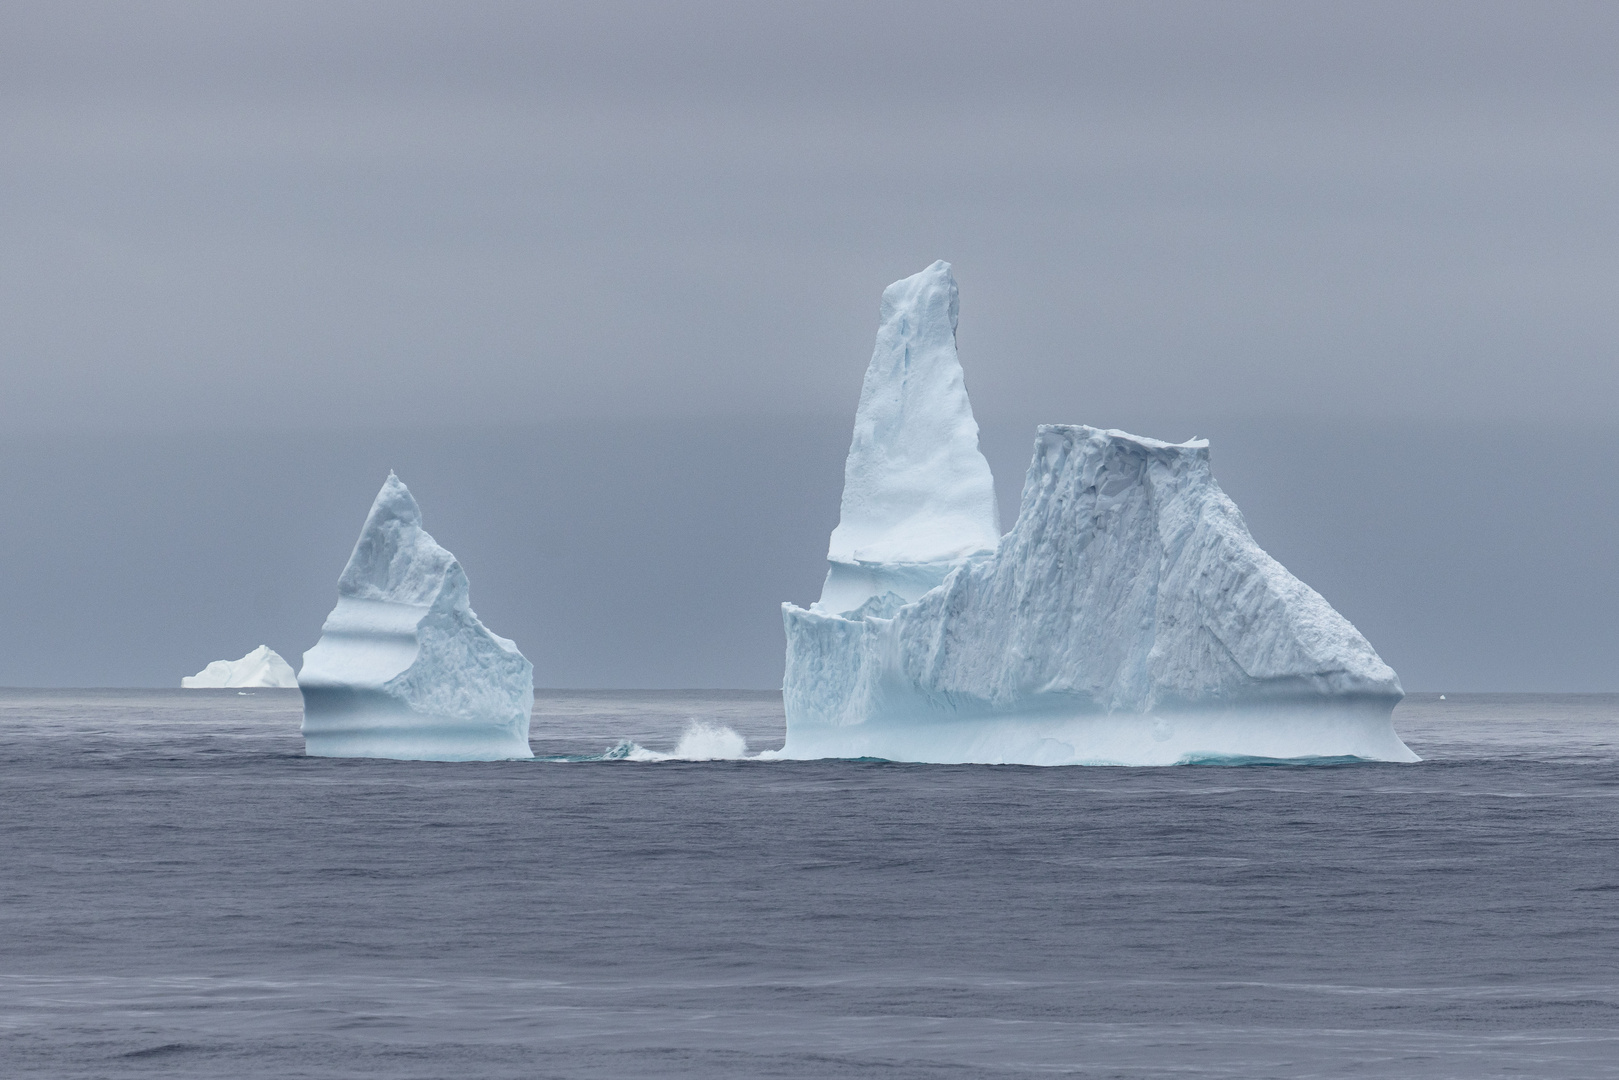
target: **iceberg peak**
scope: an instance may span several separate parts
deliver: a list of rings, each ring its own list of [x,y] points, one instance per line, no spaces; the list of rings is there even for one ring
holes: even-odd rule
[[[372,506],[355,547],[338,581],[339,595],[386,602],[425,605],[432,603],[455,558],[423,529],[420,508],[404,483],[391,470]]]
[[[831,535],[828,554],[830,570],[818,607],[835,611],[847,610],[889,590],[911,600],[940,582],[953,566],[994,552],[1000,532],[992,475],[978,444],[978,433],[955,343],[960,296],[949,263],[941,261],[884,289],[874,350],[865,375],[846,464],[839,523]]]
[[[338,585],[338,600],[316,645],[306,653],[297,683],[303,691],[306,750],[310,755],[442,760],[483,760],[532,757],[527,734],[533,701],[532,666],[512,642],[489,631],[470,607],[468,579],[458,561],[423,529],[420,508],[404,484],[391,471],[373,504]]]

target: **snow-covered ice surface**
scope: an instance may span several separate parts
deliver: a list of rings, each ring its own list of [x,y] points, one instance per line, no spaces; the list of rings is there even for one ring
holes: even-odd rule
[[[1154,765],[1196,761],[1299,760],[1417,760],[1394,732],[1390,714],[1403,695],[1397,676],[1347,620],[1255,544],[1236,507],[1213,480],[1206,441],[1175,444],[1082,426],[1047,425],[1038,432],[1017,522],[990,556],[960,546],[941,583],[921,594],[883,586],[887,569],[879,556],[861,564],[869,589],[834,589],[849,544],[834,533],[831,575],[821,601],[807,609],[785,603],[787,742],[778,757],[863,757],[947,763],[1096,764]],[[976,428],[938,421],[943,414],[970,419],[952,346],[948,355],[959,406],[892,410],[884,424],[859,421],[846,475],[861,484],[858,521],[884,520],[874,507],[885,489],[866,482],[874,461],[928,462],[927,444],[939,442],[937,472],[920,463],[907,474],[910,491],[937,474],[943,487],[936,534],[926,524],[934,502],[907,494],[904,536],[957,535],[964,439],[976,457]],[[911,376],[903,366],[885,362],[881,335],[860,405],[904,397]],[[913,309],[888,298],[918,294],[917,279],[948,280],[948,266],[937,265],[885,292],[885,329],[893,311]],[[907,555],[918,548],[874,545],[862,551]],[[949,317],[932,323],[955,327],[953,282]],[[847,489],[840,531],[852,519]]]
[[[206,688],[296,688],[298,684],[295,672],[285,660],[266,645],[260,645],[236,661],[222,660],[213,661],[195,675],[182,677],[181,688],[195,689]]]
[[[316,645],[306,653],[298,679],[304,702],[303,732],[308,755],[436,760],[491,760],[532,757],[527,738],[533,699],[532,666],[512,642],[487,630],[470,606],[468,580],[458,561],[423,529],[420,509],[404,484],[391,472],[375,501],[338,586],[339,598]]]
[[[830,537],[828,575],[818,607],[834,612],[852,609],[866,599],[890,591],[912,600],[941,582],[952,567],[993,554],[1000,531],[991,471],[978,446],[978,428],[969,403],[955,342],[959,294],[948,263],[940,261],[919,273],[889,286],[883,293],[875,348],[864,380],[846,465],[839,523]]]

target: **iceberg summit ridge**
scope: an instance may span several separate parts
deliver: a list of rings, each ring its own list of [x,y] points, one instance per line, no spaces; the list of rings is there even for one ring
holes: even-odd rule
[[[824,599],[808,609],[783,604],[787,644],[783,689],[788,733],[781,757],[866,757],[939,762],[1150,765],[1213,760],[1418,760],[1393,731],[1391,712],[1404,694],[1396,675],[1348,620],[1260,548],[1211,473],[1207,441],[1172,443],[1079,425],[1039,427],[1016,522],[989,555],[960,558],[937,585],[915,597],[890,588],[835,610]]]
[[[532,666],[512,642],[489,631],[471,608],[467,578],[458,561],[423,529],[420,509],[404,484],[391,471],[370,511],[350,559],[339,578],[337,604],[325,622],[319,642],[305,654],[298,680],[304,699],[303,733],[309,755],[437,760],[491,760],[533,757],[527,738],[533,702]]]

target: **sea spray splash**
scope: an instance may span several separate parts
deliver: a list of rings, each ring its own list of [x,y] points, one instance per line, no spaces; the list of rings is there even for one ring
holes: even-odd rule
[[[692,718],[672,753],[663,753],[648,749],[627,738],[599,754],[581,755],[553,755],[538,759],[545,762],[562,763],[613,761],[646,762],[740,760],[747,756],[746,739],[730,727]]]
[[[696,761],[741,759],[747,755],[746,739],[730,727],[693,719],[683,733],[671,757],[676,760]]]

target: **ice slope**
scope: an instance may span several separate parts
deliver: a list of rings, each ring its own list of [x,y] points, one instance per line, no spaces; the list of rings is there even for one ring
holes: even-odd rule
[[[222,660],[213,661],[196,675],[183,677],[181,681],[182,688],[296,688],[298,684],[295,673],[282,657],[262,644],[236,661]]]
[[[316,756],[373,757],[426,760],[489,760],[532,757],[527,737],[533,702],[532,666],[512,642],[488,631],[470,607],[467,577],[458,562],[423,529],[420,510],[404,484],[390,472],[371,509],[350,560],[338,581],[338,603],[325,622],[320,640],[306,654],[297,680],[303,694],[306,753]]]
[[[1000,531],[991,471],[978,446],[978,434],[955,345],[959,293],[949,264],[939,260],[920,273],[890,285],[883,293],[875,348],[863,382],[846,469],[839,524],[830,536],[828,574],[818,607],[832,612],[851,609],[869,597],[891,591],[912,600],[941,582],[952,567],[993,553]]]
[[[987,517],[959,513],[963,491],[987,492],[961,445],[971,416],[956,372],[950,408],[871,410],[867,402],[905,399],[910,370],[874,358],[862,396],[862,417],[882,416],[858,428],[846,475],[860,484],[860,498],[846,496],[826,591],[808,610],[784,603],[786,744],[770,757],[866,757],[935,762],[1150,765],[1202,760],[1301,759],[1417,760],[1393,731],[1391,712],[1403,694],[1397,677],[1349,622],[1254,543],[1238,510],[1212,478],[1206,441],[1173,444],[1081,426],[1040,427],[1016,523],[991,554],[971,550]],[[868,480],[888,459],[906,460],[903,509],[885,513],[878,504],[887,489]],[[925,291],[912,283],[930,278],[954,326],[954,291],[943,263],[889,289],[907,298]],[[906,591],[920,551],[932,551],[945,576],[927,591]],[[840,578],[839,556],[850,556],[865,576],[850,588]],[[903,522],[903,529],[843,529],[850,523]],[[915,308],[885,296],[884,317]],[[971,538],[953,547],[908,538]],[[944,487],[937,499],[922,492],[931,476]],[[891,535],[908,542],[880,546]]]

